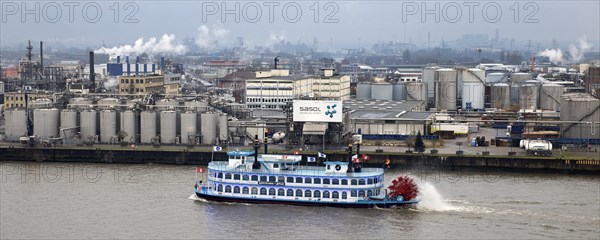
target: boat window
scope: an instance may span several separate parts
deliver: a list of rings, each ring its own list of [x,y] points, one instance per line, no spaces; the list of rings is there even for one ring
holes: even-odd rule
[[[274,163],[273,166],[273,168],[279,168],[279,164],[278,163]]]
[[[330,194],[329,191],[323,191],[323,198],[330,198]]]
[[[367,196],[370,196],[368,197],[373,196],[373,191],[372,190],[368,190],[367,192]]]
[[[287,192],[287,196],[293,196],[294,192],[292,189],[288,189]]]
[[[230,173],[226,173],[225,175],[225,179],[231,179],[232,177]]]
[[[342,199],[347,199],[347,192],[343,191],[345,192],[342,192]]]
[[[319,190],[315,190],[314,193],[314,197],[316,198],[320,198],[321,196],[321,194]]]
[[[217,177],[219,178],[223,178],[223,173],[221,172],[219,172]]]
[[[374,182],[375,184],[378,183],[378,178],[376,178],[378,177],[374,178]]]
[[[335,185],[339,185],[339,179],[332,179],[332,184]]]
[[[274,176],[269,176],[269,182],[276,182],[276,177]]]
[[[239,186],[235,186],[233,189],[233,193],[240,193],[240,187]]]
[[[242,194],[249,194],[249,188],[247,187],[243,187],[242,190]]]
[[[328,165],[327,166],[327,170],[330,170],[330,167],[332,166]]]
[[[303,179],[300,177],[296,177],[296,183],[303,183]]]
[[[287,177],[287,182],[289,183],[293,183],[294,182],[294,178],[292,177]]]
[[[249,175],[244,174],[242,177],[242,180],[247,181],[250,179]]]
[[[281,176],[278,176],[277,179],[277,181],[282,183],[285,182],[285,177]]]
[[[270,188],[269,191],[269,195],[275,195],[276,192],[275,188]]]
[[[370,184],[368,185],[373,184],[373,180],[374,179],[370,178],[367,180],[367,184]]]
[[[324,180],[323,178],[323,184],[330,184],[330,179],[325,178]]]
[[[348,185],[348,183],[347,179],[342,179],[341,181],[341,185]]]
[[[285,194],[285,190],[283,189],[278,189],[277,195],[280,196],[284,196]]]
[[[260,188],[260,195],[267,195],[267,189],[263,187],[264,188]]]
[[[306,180],[303,182],[308,183],[312,183],[312,179],[308,177],[304,179]]]
[[[225,188],[225,192],[227,193],[231,193],[231,186],[230,185],[226,185]]]
[[[219,184],[217,188],[218,193],[219,192],[222,192],[223,190],[223,185],[221,184]]]
[[[366,184],[365,179],[359,179],[358,183],[359,181],[359,185],[365,185]]]
[[[302,197],[303,195],[303,194],[302,190],[298,189],[297,191],[296,189],[296,197]]]
[[[252,181],[258,181],[258,176],[256,175],[252,175],[251,178]]]
[[[365,197],[365,191],[364,190],[360,190],[358,193],[358,197]]]
[[[311,191],[309,190],[305,190],[305,197],[311,197],[312,195]]]
[[[267,176],[260,176],[260,181],[262,182],[266,182],[267,180]]]
[[[321,184],[321,179],[319,178],[314,178],[314,184]]]
[[[233,177],[234,180],[240,180],[240,175],[238,174],[234,174]]]
[[[351,197],[357,197],[357,190],[352,190],[351,193]]]
[[[357,185],[357,180],[356,179],[352,179],[351,181],[351,185]]]
[[[339,198],[339,194],[338,191],[333,191],[332,194],[332,198],[334,199],[338,199]]]
[[[258,189],[256,187],[252,187],[251,192],[251,194],[255,195],[258,194]]]

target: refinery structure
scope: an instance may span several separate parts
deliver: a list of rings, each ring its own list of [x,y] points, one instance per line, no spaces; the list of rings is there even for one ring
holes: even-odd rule
[[[87,60],[45,63],[42,41],[36,55],[30,41],[25,48],[25,55],[15,66],[2,68],[3,132],[0,130],[0,140],[7,143],[20,143],[31,146],[52,146],[105,144],[171,146],[249,146],[256,138],[291,149],[321,149],[342,148],[350,143],[400,146],[417,133],[429,141],[463,138],[468,142],[484,128],[502,132],[474,145],[518,146],[521,140],[538,139],[550,142],[556,146],[600,144],[599,65],[581,64],[563,66],[536,64],[534,58],[521,64],[484,63],[446,64],[400,64],[370,65],[341,58],[327,58],[299,59],[295,56],[257,55],[252,61],[213,59],[207,58],[202,62],[173,57],[140,55],[136,56],[109,56],[86,52]]]

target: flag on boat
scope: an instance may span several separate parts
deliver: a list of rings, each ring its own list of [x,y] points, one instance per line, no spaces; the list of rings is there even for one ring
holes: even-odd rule
[[[204,168],[198,167],[196,169],[197,174],[198,173],[204,173]]]
[[[366,161],[370,160],[371,157],[365,154],[362,154],[362,159]]]
[[[311,162],[316,162],[316,157],[308,157],[308,160],[306,161]]]
[[[360,163],[361,161],[358,157],[358,155],[356,154],[352,156],[352,162],[355,163]]]
[[[217,152],[222,150],[222,147],[220,146],[213,146],[213,151],[216,151]]]
[[[326,154],[319,152],[318,153],[318,157],[321,158],[326,158]]]

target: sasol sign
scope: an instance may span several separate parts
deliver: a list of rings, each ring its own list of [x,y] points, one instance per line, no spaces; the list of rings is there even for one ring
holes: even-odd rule
[[[323,101],[301,100],[295,100],[293,103],[293,120],[296,122],[342,122],[342,101]]]

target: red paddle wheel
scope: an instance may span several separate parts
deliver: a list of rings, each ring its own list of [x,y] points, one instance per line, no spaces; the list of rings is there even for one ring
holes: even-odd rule
[[[397,179],[392,180],[392,184],[388,187],[389,191],[388,196],[392,199],[397,199],[401,195],[405,201],[407,201],[415,199],[418,193],[418,188],[412,177],[406,176],[398,176]]]

